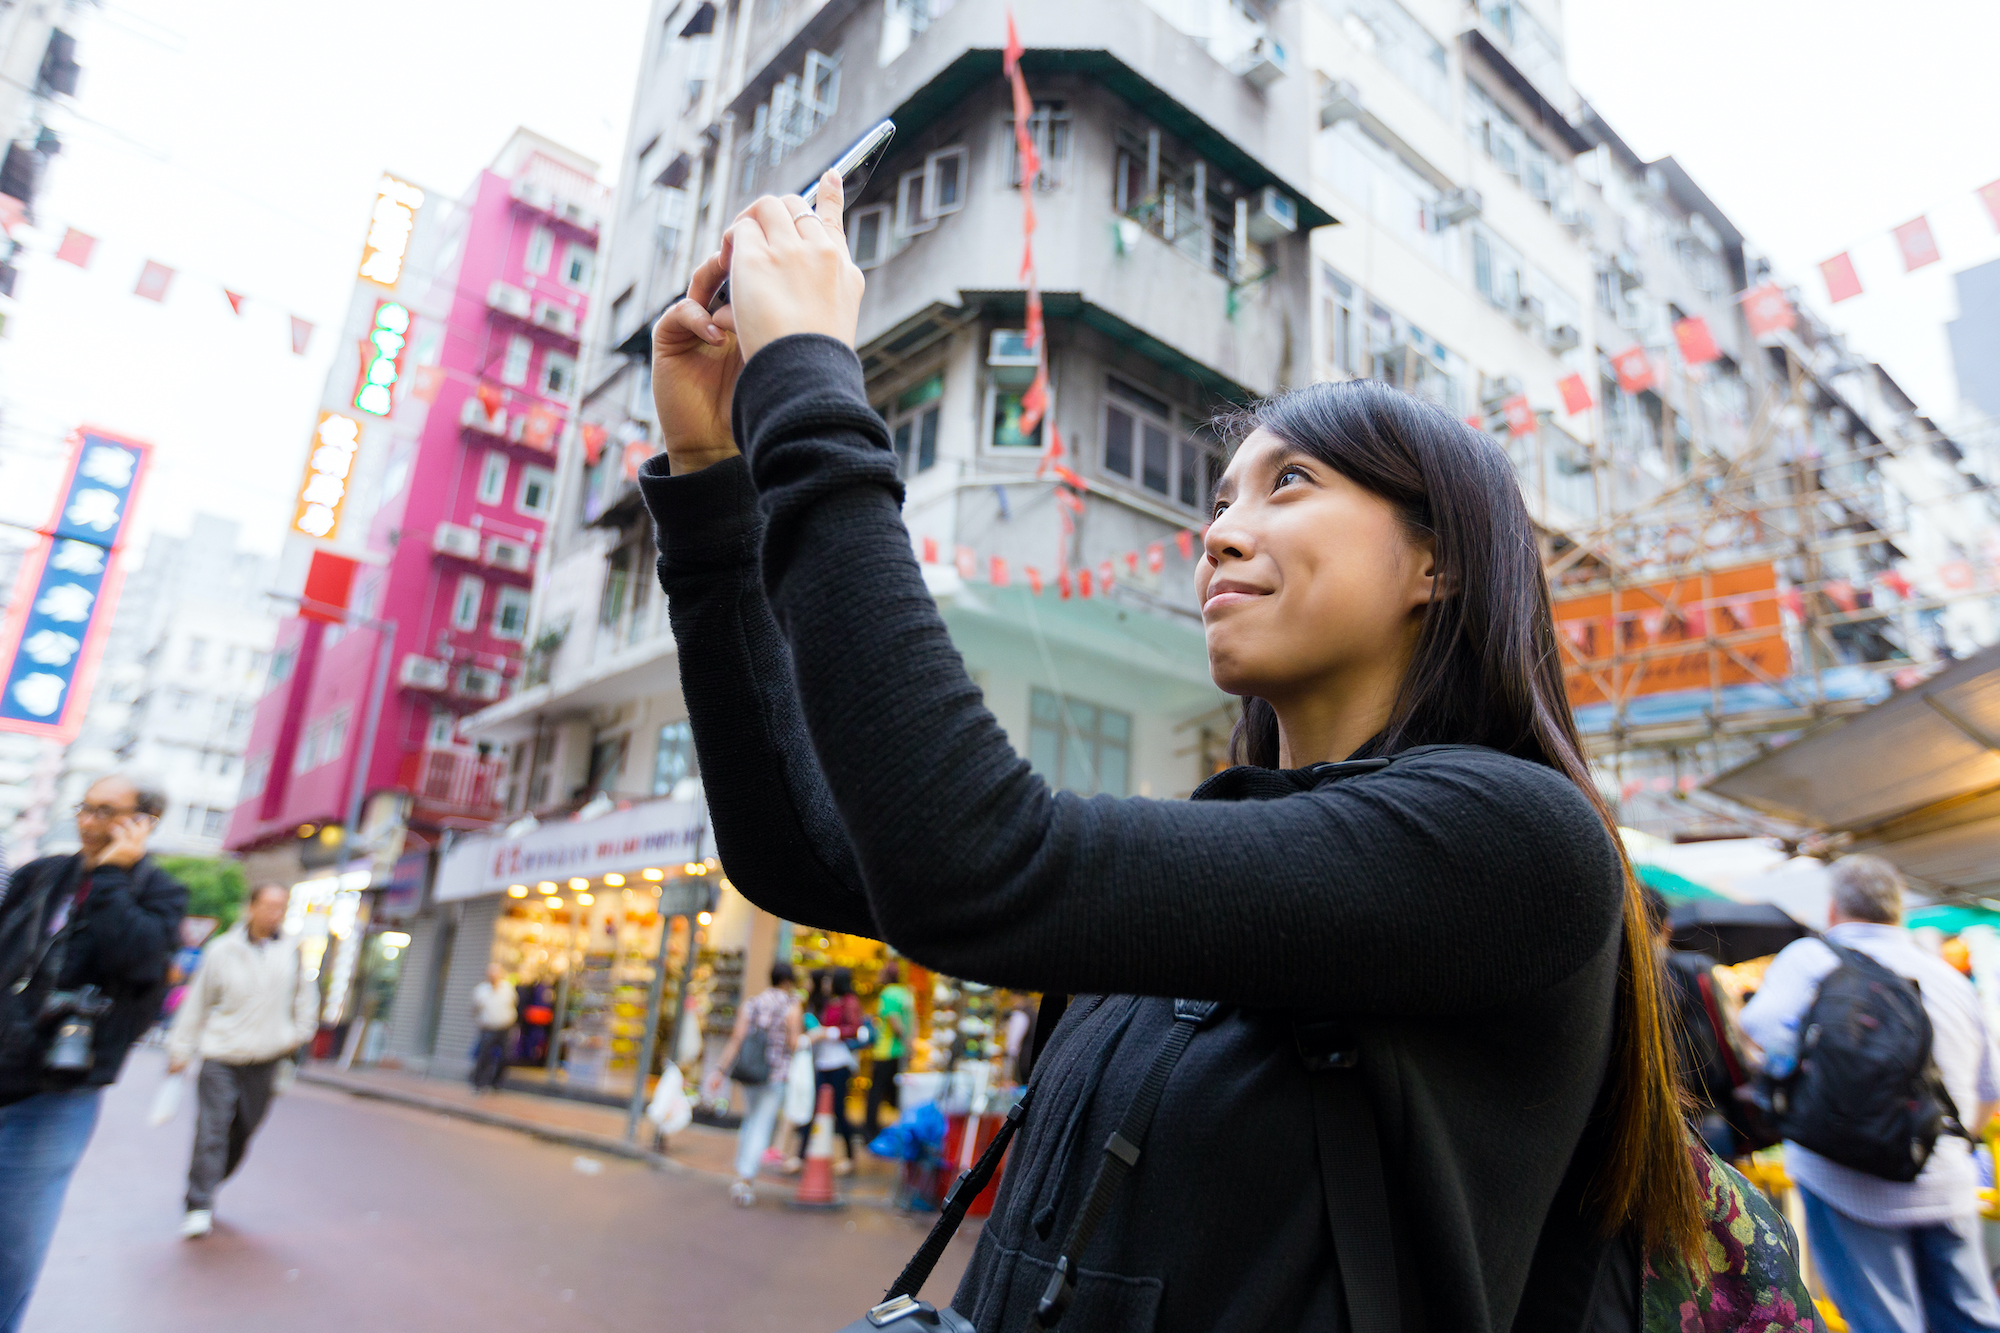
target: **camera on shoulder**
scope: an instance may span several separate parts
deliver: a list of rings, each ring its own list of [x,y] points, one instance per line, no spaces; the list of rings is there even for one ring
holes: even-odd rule
[[[51,991],[45,997],[40,1016],[41,1025],[52,1030],[44,1056],[44,1067],[52,1071],[86,1074],[94,1065],[95,1022],[111,1010],[113,1002],[95,985],[86,985],[76,989]]]

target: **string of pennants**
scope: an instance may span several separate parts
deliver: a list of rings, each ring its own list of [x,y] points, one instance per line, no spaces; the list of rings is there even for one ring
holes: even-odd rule
[[[138,276],[132,293],[137,297],[163,304],[175,279],[183,274],[171,266],[146,258]],[[62,239],[54,251],[54,258],[82,269],[89,270],[100,239],[75,227],[66,227]],[[25,222],[25,208],[11,196],[0,195],[0,230],[10,237]],[[315,327],[312,322],[289,312],[291,350],[296,355],[305,356]],[[244,293],[216,281],[234,314],[241,316],[249,297]]]
[[[1941,261],[1942,255],[1926,213],[1890,230],[1906,274]],[[1864,289],[1854,265],[1851,250],[1845,250],[1817,265],[1830,302],[1836,304],[1862,294]],[[1994,180],[1973,192],[1997,230],[2000,230],[2000,180]]]
[[[1020,574],[1032,594],[1039,597],[1052,586],[1060,599],[1109,594],[1120,577],[1136,577],[1142,561],[1149,575],[1160,576],[1166,562],[1166,540],[1152,541],[1142,550],[1129,550],[1116,559],[1101,560],[1094,568],[1087,566],[1071,571],[1063,559],[1051,581],[1038,566],[1023,566]],[[960,578],[967,582],[980,581],[981,563],[973,548],[961,545],[954,547],[953,563]],[[984,581],[997,588],[1013,585],[1013,570],[1007,558],[994,554],[984,562]],[[1183,561],[1193,561],[1205,533],[1186,528],[1174,533],[1173,542]],[[927,565],[942,564],[940,543],[931,535],[918,539],[919,559]],[[1117,573],[1121,564],[1126,574]]]
[[[1778,284],[1769,281],[1739,296],[1748,328],[1753,337],[1762,338],[1796,325],[1797,312]],[[1663,379],[1654,355],[1642,344],[1637,343],[1610,357],[1616,383],[1623,392],[1634,395],[1658,386]],[[1723,354],[1705,318],[1691,315],[1675,322],[1671,329],[1682,361],[1689,368],[1721,360]],[[1526,393],[1512,396],[1500,405],[1510,436],[1532,435],[1538,428],[1537,415]],[[1557,382],[1565,413],[1573,416],[1589,411],[1597,402],[1583,373],[1575,372]],[[1474,429],[1485,429],[1485,421],[1477,415],[1465,418]]]

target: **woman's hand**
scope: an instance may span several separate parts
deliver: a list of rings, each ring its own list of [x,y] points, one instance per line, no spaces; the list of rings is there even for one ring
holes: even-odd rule
[[[850,258],[843,229],[841,180],[830,170],[822,178],[811,210],[797,197],[767,196],[756,201],[729,229],[735,245],[729,268],[736,333],[745,362],[773,341],[792,334],[820,333],[854,345],[865,278]]]
[[[691,279],[688,296],[668,309],[653,326],[652,382],[655,405],[672,474],[694,472],[738,454],[729,426],[733,391],[744,360],[737,347],[733,307],[726,307],[711,316],[705,307],[729,270],[732,237],[725,232],[722,250],[697,267]]]

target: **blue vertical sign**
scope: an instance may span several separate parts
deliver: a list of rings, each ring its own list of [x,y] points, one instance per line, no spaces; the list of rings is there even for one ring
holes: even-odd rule
[[[81,432],[68,476],[41,542],[24,562],[0,634],[0,729],[69,741],[82,726],[91,682],[115,606],[120,578],[115,558],[127,531],[150,450],[148,445],[87,428]]]

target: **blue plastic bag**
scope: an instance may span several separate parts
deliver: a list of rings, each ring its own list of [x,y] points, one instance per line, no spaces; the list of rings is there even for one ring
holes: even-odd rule
[[[911,1110],[881,1132],[868,1146],[871,1153],[886,1159],[909,1162],[917,1162],[936,1155],[942,1148],[946,1131],[945,1118],[934,1104],[928,1103]]]

